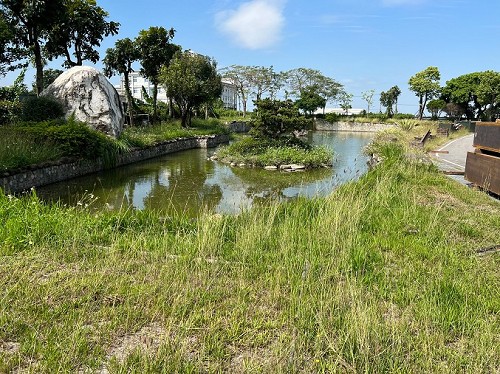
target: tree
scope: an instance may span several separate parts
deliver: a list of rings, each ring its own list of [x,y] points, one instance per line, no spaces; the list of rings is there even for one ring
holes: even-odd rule
[[[267,98],[256,102],[257,109],[259,114],[257,118],[254,122],[252,131],[255,136],[274,139],[278,139],[284,137],[290,137],[293,132],[305,129],[311,122],[302,116],[301,116],[295,104],[290,100],[282,101]]]
[[[42,53],[42,48],[48,37],[53,25],[60,22],[64,13],[64,0],[3,0],[0,4],[0,13],[2,14],[4,33],[6,29],[10,35],[10,49],[15,52],[15,57],[17,61],[24,59],[32,59],[36,70],[36,92],[38,96],[43,89],[43,69],[44,63]],[[28,61],[18,64],[24,66],[28,66]]]
[[[132,65],[134,61],[138,60],[139,56],[139,52],[134,42],[130,38],[125,38],[116,41],[114,48],[108,48],[106,51],[106,55],[103,61],[104,65],[104,74],[109,77],[110,77],[116,73],[123,75],[127,100],[127,108],[129,116],[130,125],[133,126],[133,100],[131,90],[130,91],[129,75],[133,70]]]
[[[431,114],[433,120],[437,120],[445,109],[446,107],[446,103],[444,100],[438,99],[434,99],[429,101],[426,107],[426,108]]]
[[[352,101],[353,95],[344,91],[343,91],[339,94],[338,98],[340,107],[344,110],[346,115],[348,115],[349,114],[348,110],[352,108]]]
[[[326,99],[322,97],[319,93],[319,86],[306,86],[301,92],[300,98],[296,102],[298,108],[304,111],[305,115],[306,114],[312,115],[318,108],[324,108],[326,104]]]
[[[373,102],[373,97],[375,92],[376,91],[372,89],[364,92],[362,92],[362,98],[367,104],[367,113],[370,113],[370,108]]]
[[[59,69],[54,69],[48,68],[50,69],[44,69],[43,78],[43,90],[45,90],[51,83],[55,81],[59,75],[63,73],[63,71]],[[37,90],[36,89],[36,75],[35,77],[35,81],[33,82],[33,91]]]
[[[440,90],[440,73],[437,67],[433,67],[431,66],[422,71],[417,73],[409,79],[410,90],[414,92],[419,99],[419,118],[421,121],[428,100],[430,100],[438,94]]]
[[[105,37],[117,34],[120,24],[112,21],[105,21],[109,14],[96,4],[96,0],[64,0],[64,12],[61,21],[54,24],[50,31],[46,47],[47,58],[52,59],[61,56],[65,58],[64,66],[69,68],[75,66],[81,66],[84,60],[88,60],[94,63],[99,62],[99,54],[96,49]]]
[[[441,98],[448,103],[452,103],[461,107],[461,112],[465,113],[469,120],[476,118],[491,120],[498,115],[500,107],[500,73],[492,71],[485,71],[466,74],[449,80],[443,88]]]
[[[153,103],[153,120],[156,120],[157,112],[157,102],[158,86],[160,78],[160,73],[163,67],[168,67],[175,53],[180,51],[180,46],[170,43],[176,33],[173,28],[167,30],[163,27],[151,27],[147,30],[141,30],[135,41],[138,47],[140,57],[139,58],[142,67],[140,71],[142,75],[148,79],[153,85],[153,91],[152,95]]]
[[[401,91],[397,85],[390,88],[389,92],[392,97],[394,105],[394,113],[397,114],[398,112],[398,97],[400,96],[401,92]]]
[[[243,117],[247,116],[246,115],[247,109],[247,102],[250,94],[251,94],[254,83],[254,79],[252,75],[252,67],[238,65],[234,65],[220,70],[222,75],[222,76],[232,82],[233,86],[234,84],[241,101],[243,113]]]
[[[8,24],[0,7],[0,75],[5,75],[7,71],[12,71],[17,69],[23,65],[21,64],[16,64],[17,61],[22,59],[24,55],[24,50],[18,47],[11,42],[14,40],[14,32]]]
[[[386,107],[386,114],[390,119],[395,114],[393,113],[397,113],[397,103],[398,97],[401,93],[401,92],[398,86],[393,86],[386,92],[381,92],[380,98],[380,102],[382,106]],[[396,108],[394,112],[394,107]]]
[[[168,95],[173,98],[181,113],[181,122],[183,127],[189,126],[191,122],[191,113],[194,108],[204,103],[212,101],[220,97],[222,90],[221,76],[217,73],[216,62],[208,57],[197,54],[189,51],[177,52],[171,62],[169,67],[164,66],[161,72],[160,81],[166,88]]]

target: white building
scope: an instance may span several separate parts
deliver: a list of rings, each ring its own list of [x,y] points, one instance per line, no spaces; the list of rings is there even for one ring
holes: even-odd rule
[[[145,77],[141,76],[139,72],[131,72],[129,76],[130,89],[133,97],[143,101],[145,100],[144,90],[151,98],[153,93],[153,84]],[[237,109],[237,93],[235,85],[227,80],[222,80],[222,91],[221,98],[225,109]],[[168,97],[166,91],[163,87],[159,86],[157,100],[164,102],[168,102]],[[122,75],[120,83],[120,87],[115,87],[120,95],[125,96],[125,85],[124,78]]]

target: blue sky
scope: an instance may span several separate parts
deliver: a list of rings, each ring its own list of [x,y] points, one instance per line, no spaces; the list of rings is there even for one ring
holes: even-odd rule
[[[246,0],[240,1],[218,0],[142,0],[98,0],[98,4],[110,13],[109,19],[121,23],[119,35],[105,39],[100,49],[102,59],[106,48],[113,46],[116,40],[125,37],[135,38],[140,30],[155,26],[173,27],[177,31],[173,42],[183,47],[215,58],[220,68],[235,64],[242,65],[274,66],[276,71],[305,67],[320,70],[324,75],[334,78],[345,86],[346,91],[354,95],[353,108],[366,108],[360,93],[374,88],[377,95],[397,84],[402,91],[399,112],[413,113],[417,112],[417,98],[408,89],[408,78],[429,66],[437,66],[441,73],[441,84],[454,77],[475,71],[500,70],[500,0]],[[1,80],[1,85],[10,84],[15,76],[11,74]],[[373,109],[378,110],[379,99],[376,95]],[[58,63],[51,63],[51,67],[60,67]]]

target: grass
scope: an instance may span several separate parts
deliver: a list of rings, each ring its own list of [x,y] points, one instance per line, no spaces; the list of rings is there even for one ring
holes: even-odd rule
[[[294,164],[300,164],[309,168],[320,167],[324,165],[331,165],[333,152],[325,147],[314,146],[314,147],[294,141],[289,144],[287,142],[255,139],[247,136],[243,137],[228,146],[220,147],[217,152],[217,157],[224,162],[245,163],[243,164],[261,167],[268,166],[276,166]]]
[[[44,162],[56,160],[62,156],[62,151],[50,142],[44,142],[41,144],[32,136],[14,131],[11,127],[3,127],[0,139],[0,172],[2,172]]]
[[[405,147],[393,142],[382,147],[388,152],[383,164],[358,180],[343,186],[327,197],[259,207],[235,216],[213,215],[208,211],[193,221],[182,216],[165,217],[153,211],[90,212],[81,206],[73,208],[42,204],[34,193],[20,198],[0,194],[0,372],[101,372],[106,368],[111,372],[222,372],[343,373],[369,372],[498,373],[500,354],[498,252],[479,256],[476,250],[498,244],[500,205],[485,194],[466,188],[439,174],[434,167],[405,160]]]
[[[205,120],[193,119],[190,128],[183,128],[179,120],[174,121],[164,122],[158,125],[141,127],[127,127],[120,138],[132,145],[142,147],[154,145],[163,141],[196,136],[220,134],[227,134],[227,129],[217,120]]]
[[[10,171],[29,166],[42,164],[49,161],[55,161],[63,157],[94,159],[92,158],[102,157],[107,165],[113,165],[117,155],[127,151],[134,147],[148,147],[167,140],[204,135],[223,134],[227,133],[227,129],[216,120],[202,120],[194,119],[190,128],[182,128],[179,121],[166,122],[159,125],[144,127],[129,127],[124,131],[119,139],[112,139],[96,131],[90,130],[83,124],[76,123],[73,118],[67,121],[48,121],[41,123],[30,123],[26,126],[1,126],[3,135],[0,141],[0,172]]]

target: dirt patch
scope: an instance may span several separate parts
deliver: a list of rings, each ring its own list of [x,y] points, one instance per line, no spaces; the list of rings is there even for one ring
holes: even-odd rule
[[[147,355],[154,355],[158,350],[161,344],[164,340],[166,336],[164,327],[157,323],[153,323],[142,328],[138,331],[134,333],[122,336],[116,339],[107,352],[107,362],[114,358],[120,363],[123,363],[130,354],[138,350]],[[97,372],[103,374],[107,374],[109,370],[105,367],[103,367]]]
[[[19,353],[20,349],[20,344],[15,342],[6,342],[0,341],[0,352],[4,353],[8,355],[13,355]]]

